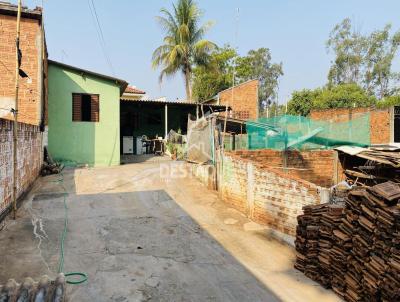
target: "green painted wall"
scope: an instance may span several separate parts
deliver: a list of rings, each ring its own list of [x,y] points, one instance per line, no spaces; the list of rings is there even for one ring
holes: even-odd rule
[[[48,85],[48,120],[49,136],[48,145],[50,153],[55,160],[71,161],[77,164],[87,164],[91,166],[107,166],[120,164],[120,137],[119,139],[120,114],[119,110],[120,104],[120,89],[119,85],[112,81],[86,74],[82,76],[79,72],[61,67],[61,66],[50,64],[48,72],[49,76]],[[72,122],[72,93],[84,93],[99,94],[99,122]]]

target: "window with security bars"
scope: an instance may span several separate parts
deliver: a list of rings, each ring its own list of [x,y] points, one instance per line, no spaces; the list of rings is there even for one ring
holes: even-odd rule
[[[83,121],[88,122],[99,122],[99,95],[95,94],[91,94],[73,93],[72,96],[72,121],[79,122]]]

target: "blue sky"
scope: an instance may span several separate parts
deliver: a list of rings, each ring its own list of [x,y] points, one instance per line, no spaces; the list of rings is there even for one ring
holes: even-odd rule
[[[382,27],[387,23],[392,23],[394,29],[400,29],[400,1],[396,0],[260,0],[198,0],[198,4],[204,11],[204,20],[212,20],[216,23],[206,37],[220,45],[235,44],[235,22],[236,8],[240,9],[237,45],[239,53],[244,56],[248,50],[263,47],[270,48],[274,62],[283,62],[284,74],[280,81],[279,98],[282,104],[294,90],[305,88],[314,88],[325,84],[331,57],[326,51],[325,42],[333,26],[346,17],[350,17],[361,32],[368,32]],[[115,75],[148,92],[151,97],[165,96],[172,100],[185,97],[183,79],[179,74],[172,78],[166,79],[160,87],[158,80],[159,71],[151,69],[151,56],[154,49],[162,43],[162,32],[155,19],[161,7],[171,8],[172,0],[113,0],[94,0],[106,42],[107,51],[115,70]],[[87,0],[44,0],[45,20],[47,42],[50,58],[69,64],[107,74],[112,74],[102,52]],[[42,0],[27,0],[22,3],[30,7],[42,4]],[[400,64],[396,61],[395,69],[400,72]]]

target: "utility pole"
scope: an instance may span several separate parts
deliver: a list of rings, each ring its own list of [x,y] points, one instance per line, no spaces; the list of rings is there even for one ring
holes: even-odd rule
[[[17,138],[18,133],[17,129],[18,125],[18,104],[19,82],[20,55],[19,45],[20,43],[20,30],[21,8],[21,0],[18,0],[17,24],[16,43],[16,58],[15,91],[15,106],[13,110],[14,115],[13,132],[13,216],[14,220],[16,219],[17,207],[17,142],[18,136]]]

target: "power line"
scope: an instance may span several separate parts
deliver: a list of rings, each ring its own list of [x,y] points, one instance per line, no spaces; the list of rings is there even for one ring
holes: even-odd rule
[[[99,19],[95,5],[93,0],[88,0],[88,3],[92,17],[96,30],[101,48],[102,48],[103,54],[108,65],[113,75],[115,76],[115,74],[113,66],[107,51],[106,45],[102,28]]]

